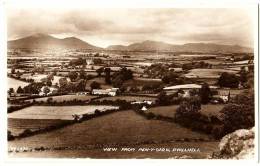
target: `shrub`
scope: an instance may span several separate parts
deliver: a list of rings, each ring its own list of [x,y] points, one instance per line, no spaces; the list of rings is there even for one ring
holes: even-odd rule
[[[234,74],[232,74],[225,72],[224,73],[223,72],[219,78],[218,83],[218,85],[221,87],[236,88],[238,88],[239,82],[239,78]]]

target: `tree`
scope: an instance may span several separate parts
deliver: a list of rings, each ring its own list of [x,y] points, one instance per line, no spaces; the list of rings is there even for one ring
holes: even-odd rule
[[[42,90],[41,89],[44,85],[44,84],[40,82],[41,83],[31,83],[23,88],[24,92],[24,93],[35,94],[40,94],[38,93]]]
[[[16,92],[19,93],[24,93],[23,87],[22,89],[21,86],[19,86]]]
[[[210,101],[211,97],[211,91],[208,84],[206,83],[204,83],[201,88],[200,90],[200,94],[201,102],[202,104],[206,104]]]
[[[93,63],[95,64],[99,64],[103,63],[102,59],[98,58],[94,58],[96,59],[93,59]]]
[[[102,66],[100,69],[99,67],[96,71],[98,75],[98,76],[102,76],[100,75],[104,72],[104,68]]]
[[[48,86],[52,86],[52,81],[51,80],[47,80],[46,85]]]
[[[243,86],[245,85],[248,80],[247,75],[247,73],[244,66],[242,68],[241,66],[240,77],[240,81]]]
[[[82,68],[79,73],[79,78],[82,79],[86,79],[86,75],[84,70]]]
[[[110,73],[111,69],[109,68],[105,68],[105,72],[104,70],[105,74],[105,81],[107,84],[111,84],[111,78]]]
[[[91,90],[96,89],[100,89],[100,84],[98,82],[94,81],[90,84]]]
[[[8,93],[10,96],[13,92],[14,94],[14,89],[13,88],[9,88]]]
[[[168,105],[170,102],[170,97],[168,96],[167,95],[165,91],[161,91],[158,96],[157,99],[158,104],[161,105]]]
[[[62,88],[66,87],[68,83],[67,78],[60,78],[59,81],[59,86]]]
[[[70,71],[68,75],[68,76],[72,82],[75,81],[78,76],[78,73],[75,71]]]
[[[238,88],[239,83],[239,79],[238,78],[235,74],[232,74],[225,72],[224,73],[223,72],[219,78],[218,83],[220,87],[225,87],[234,88]]]
[[[45,86],[43,90],[44,94],[47,95],[50,91],[49,87]]]
[[[112,80],[112,84],[114,88],[115,87],[120,88],[123,84],[123,79],[121,75],[118,75],[117,77]]]
[[[11,74],[15,74],[15,69],[14,66],[11,70]]]
[[[176,85],[177,83],[178,85],[178,80],[176,79],[180,76],[172,71],[171,71],[167,73],[162,77],[162,81],[167,84],[171,83]]]

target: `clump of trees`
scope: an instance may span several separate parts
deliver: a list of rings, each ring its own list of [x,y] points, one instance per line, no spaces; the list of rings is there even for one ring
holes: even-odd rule
[[[100,83],[99,83],[95,81],[94,81],[90,84],[91,90],[96,89],[100,89],[101,87]]]
[[[182,67],[174,63],[167,64],[155,63],[157,64],[152,64],[152,65],[145,68],[144,70],[144,74],[148,75],[149,78],[162,78],[166,75],[164,74],[167,73],[170,71],[174,71],[173,69],[169,70],[171,68],[175,68]]]
[[[188,99],[183,100],[177,110],[176,109],[175,117],[174,117],[176,122],[178,122],[188,127],[191,127],[192,123],[190,122],[197,120],[195,119],[200,119],[200,115],[199,111],[201,108],[201,102],[199,98],[197,97],[193,97]]]
[[[133,78],[133,72],[131,70],[126,68],[127,67],[122,67],[119,71],[114,73],[112,76],[112,78],[111,82],[114,87],[121,87],[123,83],[124,82]]]
[[[75,66],[86,65],[86,59],[79,57],[81,58],[73,59],[69,62],[70,67],[71,66]]]
[[[238,76],[237,76],[234,74],[229,73],[225,72],[224,73],[223,72],[219,78],[218,83],[218,85],[221,87],[236,88],[238,88],[239,84],[239,80]]]
[[[212,93],[208,84],[206,83],[204,83],[201,88],[200,91],[200,96],[201,102],[202,104],[206,104],[210,101],[212,97]]]
[[[186,63],[182,65],[182,69],[185,70],[189,70],[197,68],[204,68],[209,69],[207,68],[212,68],[212,64],[207,63],[203,61],[197,62],[198,61],[194,61],[190,63]]]
[[[225,133],[229,133],[242,128],[249,128],[253,126],[254,126],[254,111],[255,113],[254,104],[254,93],[253,91],[249,91],[240,94],[235,97],[231,99],[230,103],[227,105],[220,111],[223,124],[224,124]]]

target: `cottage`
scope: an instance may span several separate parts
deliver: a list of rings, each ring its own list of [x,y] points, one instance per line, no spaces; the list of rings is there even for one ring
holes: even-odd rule
[[[116,96],[118,94],[119,90],[119,88],[112,88],[110,89],[93,89],[92,92],[93,95],[103,95]]]
[[[90,93],[88,92],[77,92],[76,95],[88,95]]]
[[[197,92],[201,89],[202,85],[196,84],[185,84],[181,85],[177,85],[168,87],[165,87],[163,90],[169,93],[174,93],[179,92],[178,95],[178,97],[189,98],[191,95],[191,91],[197,91]],[[209,86],[210,89],[217,89],[217,87],[215,86]]]

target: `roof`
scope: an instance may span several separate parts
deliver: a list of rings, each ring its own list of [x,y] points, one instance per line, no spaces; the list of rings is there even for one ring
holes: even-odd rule
[[[187,89],[199,89],[203,86],[202,85],[194,84],[183,84],[181,85],[172,86],[168,87],[165,87],[164,90],[172,90]],[[212,89],[216,89],[218,87],[214,86],[208,86]]]

